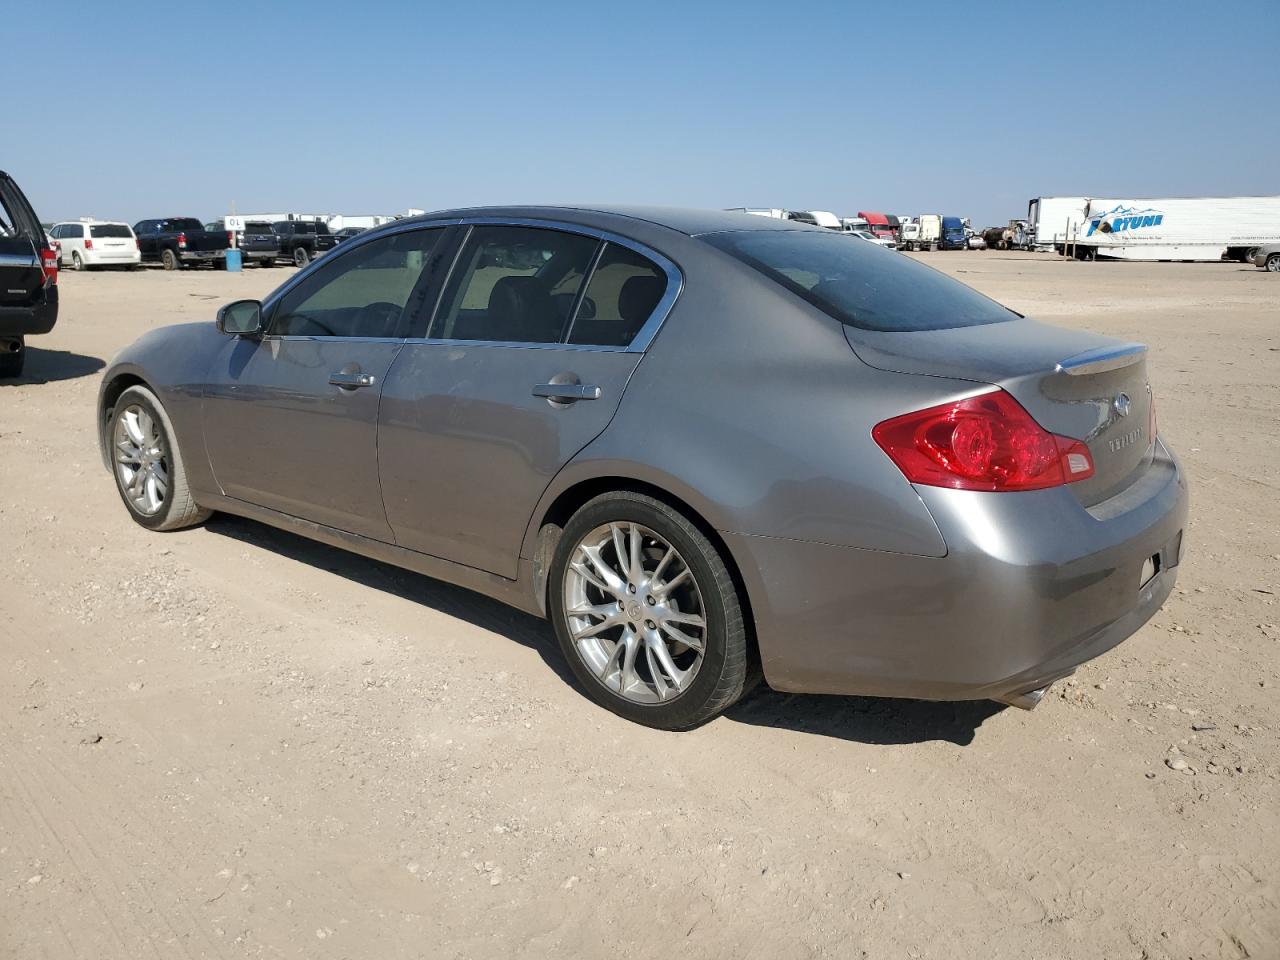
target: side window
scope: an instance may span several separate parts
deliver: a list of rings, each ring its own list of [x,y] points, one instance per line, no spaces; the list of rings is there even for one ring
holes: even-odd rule
[[[599,242],[595,238],[553,230],[512,226],[474,226],[462,250],[444,294],[431,334],[433,338],[500,342],[553,343],[561,341],[585,274]]]
[[[62,235],[63,225],[55,225],[52,229],[49,234],[53,239],[60,239]]]
[[[82,224],[68,224],[64,229],[64,238],[81,239],[84,235],[84,229]]]
[[[345,254],[327,256],[325,265],[287,293],[274,310],[269,326],[269,334],[275,336],[350,337],[395,337],[404,335],[401,324],[402,314],[414,312],[420,305],[410,300],[432,250],[444,233],[442,227],[391,235],[353,248]]]
[[[668,279],[664,271],[646,257],[624,246],[610,243],[606,247],[590,280],[569,335],[568,343],[601,346],[628,346],[649,318],[666,291]]]

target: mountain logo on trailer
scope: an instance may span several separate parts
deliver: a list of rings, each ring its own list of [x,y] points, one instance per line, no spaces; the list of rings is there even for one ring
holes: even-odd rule
[[[1091,236],[1095,233],[1109,234],[1127,232],[1158,226],[1162,223],[1163,213],[1151,208],[1141,209],[1119,205],[1108,212],[1089,216],[1089,227],[1085,237]]]

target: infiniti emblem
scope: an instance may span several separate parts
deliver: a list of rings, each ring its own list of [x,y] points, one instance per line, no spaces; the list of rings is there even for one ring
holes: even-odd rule
[[[1127,393],[1121,392],[1115,396],[1112,405],[1117,414],[1122,417],[1127,416],[1130,411],[1131,405],[1131,400]]]

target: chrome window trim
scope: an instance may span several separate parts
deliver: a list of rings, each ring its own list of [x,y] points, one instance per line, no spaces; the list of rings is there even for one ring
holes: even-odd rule
[[[598,352],[644,353],[658,333],[683,289],[683,272],[669,258],[645,244],[614,232],[571,222],[550,219],[491,216],[475,216],[430,220],[411,220],[374,229],[343,242],[299,272],[263,301],[263,315],[268,316],[280,300],[311,273],[335,259],[334,254],[348,251],[394,234],[454,226],[518,226],[580,234],[626,247],[654,262],[667,276],[667,288],[652,312],[630,343],[625,346],[570,344],[563,341],[545,342],[509,342],[423,337],[401,339],[406,344],[455,345],[535,349],[553,349]],[[267,335],[262,339],[344,341],[366,338],[281,336]],[[460,257],[462,245],[442,282],[441,289],[446,288]],[[438,301],[433,307],[427,330],[434,324]],[[587,285],[594,274],[595,261],[584,280]]]

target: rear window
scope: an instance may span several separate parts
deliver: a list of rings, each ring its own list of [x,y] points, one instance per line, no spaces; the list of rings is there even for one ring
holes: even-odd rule
[[[971,326],[1012,320],[1018,315],[976,291],[908,257],[864,243],[854,243],[846,236],[805,231],[729,232],[704,236],[705,241],[741,260],[846,325],[877,331],[914,331]]]
[[[90,236],[94,238],[130,238],[132,235],[129,227],[122,224],[95,224],[90,226]]]
[[[257,234],[269,234],[273,232],[272,225],[266,222],[246,222],[245,227],[245,232]]]
[[[199,231],[203,230],[203,226],[200,221],[193,218],[178,218],[161,221],[161,232]]]

